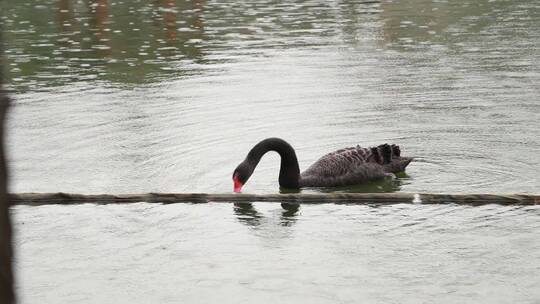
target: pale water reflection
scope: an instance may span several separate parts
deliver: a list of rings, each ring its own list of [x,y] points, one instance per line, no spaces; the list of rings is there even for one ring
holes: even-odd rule
[[[540,1],[427,1],[304,1],[300,2],[199,0],[193,1],[58,0],[52,4],[44,0],[1,1],[0,19],[6,44],[6,70],[15,103],[10,113],[8,141],[13,192],[131,193],[136,192],[231,192],[231,172],[255,143],[270,135],[285,138],[296,148],[302,170],[327,152],[351,145],[399,144],[404,154],[416,157],[405,174],[394,180],[338,189],[306,189],[302,192],[327,191],[358,192],[538,192],[540,159]],[[74,206],[15,207],[20,303],[274,302],[336,303],[507,302],[536,303],[539,299],[540,232],[538,207],[423,205],[363,206],[302,206],[297,210],[283,210],[277,203],[247,205],[213,204]],[[277,181],[278,155],[266,156],[244,189],[252,193],[275,193],[280,191]]]
[[[403,303],[431,302],[444,303],[505,303],[509,302],[534,303],[539,299],[540,243],[539,207],[428,205],[401,204],[386,206],[304,205],[293,215],[286,215],[279,204],[256,203],[251,207],[234,207],[230,204],[189,204],[151,205],[142,203],[126,205],[99,205],[14,207],[17,235],[19,292],[22,303],[179,303],[240,303],[247,302],[268,303],[356,303],[360,302]]]

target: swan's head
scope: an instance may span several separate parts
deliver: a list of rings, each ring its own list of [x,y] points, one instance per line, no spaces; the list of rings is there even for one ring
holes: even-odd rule
[[[234,192],[238,193],[241,192],[242,187],[247,181],[252,174],[253,172],[253,167],[246,163],[247,162],[241,162],[234,171],[233,176],[234,188]]]

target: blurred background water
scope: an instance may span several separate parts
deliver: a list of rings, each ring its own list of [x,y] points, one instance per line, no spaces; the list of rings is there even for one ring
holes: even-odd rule
[[[7,125],[12,192],[132,193],[137,192],[231,192],[231,172],[255,143],[270,135],[285,138],[296,148],[302,170],[327,152],[353,145],[399,144],[404,154],[416,159],[397,181],[344,188],[337,191],[513,192],[538,194],[540,154],[540,2],[534,0],[416,1],[199,1],[29,0],[19,1],[5,0],[0,3],[6,53],[5,63],[13,104]],[[208,300],[234,303],[251,301],[275,302],[277,298],[314,303],[355,302],[509,302],[538,303],[539,238],[538,207],[388,206],[302,206],[299,211],[287,213],[276,205],[256,204],[252,209],[221,205],[140,206],[15,207],[19,280],[22,303],[165,302]],[[267,154],[244,189],[247,193],[277,193],[278,155]]]

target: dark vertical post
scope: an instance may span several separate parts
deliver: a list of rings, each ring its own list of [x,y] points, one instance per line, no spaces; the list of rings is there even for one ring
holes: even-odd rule
[[[3,52],[2,29],[0,27],[0,303],[10,304],[15,303],[12,263],[13,258],[12,237],[12,230],[9,210],[10,204],[8,200],[7,189],[7,168],[4,147],[5,118],[9,103],[8,97],[4,87],[4,77],[5,61]]]

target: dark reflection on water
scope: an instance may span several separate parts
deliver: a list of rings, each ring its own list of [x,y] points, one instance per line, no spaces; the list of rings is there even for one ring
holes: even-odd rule
[[[263,216],[258,213],[251,203],[234,203],[234,213],[236,214],[238,221],[249,226],[257,226],[261,224],[261,219]]]
[[[295,189],[279,188],[279,193],[284,194],[290,193],[313,192],[317,192],[328,193],[333,192],[356,193],[386,193],[399,191],[401,189],[401,185],[408,183],[411,178],[405,172],[397,173],[395,178],[387,178],[373,181],[362,184],[346,186],[336,187],[321,187],[313,188]]]
[[[238,221],[248,226],[255,227],[259,226],[267,221],[264,216],[256,210],[252,203],[234,203],[234,212],[237,217]],[[300,206],[299,204],[291,203],[280,203],[283,210],[281,214],[279,223],[281,226],[288,227],[292,226],[296,222],[296,218],[298,211],[299,213]]]
[[[396,178],[389,178],[378,180],[372,181],[367,183],[349,186],[330,188],[314,188],[310,190],[326,193],[334,192],[357,193],[385,193],[396,192],[400,190],[403,183],[407,183],[411,178],[405,173],[397,173]]]

